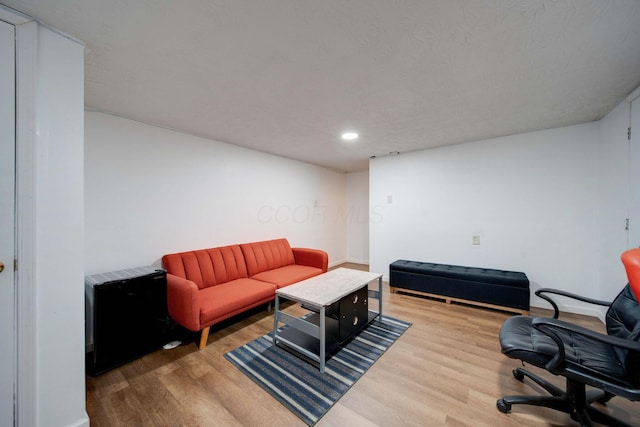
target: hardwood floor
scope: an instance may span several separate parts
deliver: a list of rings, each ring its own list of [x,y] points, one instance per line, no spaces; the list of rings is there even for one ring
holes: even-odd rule
[[[384,284],[384,314],[414,323],[408,330],[336,404],[316,425],[323,426],[550,426],[574,424],[568,416],[545,408],[514,406],[512,414],[502,414],[495,407],[496,399],[506,394],[537,394],[537,389],[516,381],[510,372],[520,363],[501,354],[496,334],[509,313],[399,294],[389,294],[388,284]],[[254,312],[222,328],[213,328],[205,350],[199,352],[195,341],[170,350],[160,350],[95,378],[87,377],[87,411],[93,426],[304,426],[301,421],[226,360],[223,354],[270,331],[273,325],[273,315],[263,310]],[[633,425],[640,425],[640,405],[620,398],[615,398],[606,405],[609,412]],[[566,315],[561,318],[595,329],[605,330],[597,319],[574,315]],[[296,305],[289,305],[285,310],[297,316],[306,312]],[[532,309],[533,315],[549,315],[546,310]],[[528,367],[548,378],[549,374],[534,367]],[[367,269],[364,265],[348,264],[350,268]],[[562,378],[553,378],[558,385],[563,387]]]

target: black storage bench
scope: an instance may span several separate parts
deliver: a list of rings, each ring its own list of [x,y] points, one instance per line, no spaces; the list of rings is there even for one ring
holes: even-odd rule
[[[399,260],[390,264],[390,288],[392,293],[399,291],[443,299],[448,303],[454,301],[523,314],[527,315],[530,307],[529,302],[529,281],[525,273],[519,272],[431,263],[403,260]]]

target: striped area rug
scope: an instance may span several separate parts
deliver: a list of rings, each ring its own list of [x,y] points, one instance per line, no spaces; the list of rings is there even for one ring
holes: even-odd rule
[[[318,369],[318,363],[302,359],[279,346],[274,348],[272,344],[272,332],[225,354],[227,359],[301,419],[308,425],[314,425],[402,334],[412,324],[385,316],[383,323],[377,319],[364,328],[360,333],[337,352],[326,362],[325,373],[321,374]]]

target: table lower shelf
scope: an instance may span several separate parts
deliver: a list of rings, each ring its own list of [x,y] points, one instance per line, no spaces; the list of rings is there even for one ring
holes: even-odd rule
[[[291,326],[286,326],[277,334],[276,341],[277,343],[296,351],[317,361],[320,353],[320,339],[312,336]],[[368,311],[368,317],[367,321],[350,335],[342,340],[339,339],[340,329],[339,320],[335,318],[327,316],[325,318],[325,326],[326,330],[325,339],[325,358],[327,359],[336,352],[361,331],[364,327],[370,323],[378,316],[378,312]],[[318,326],[320,322],[320,314],[312,312],[304,318],[305,321]]]

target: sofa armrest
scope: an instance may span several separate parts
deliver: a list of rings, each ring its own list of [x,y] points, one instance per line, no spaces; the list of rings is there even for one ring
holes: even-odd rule
[[[192,331],[198,331],[201,329],[200,324],[200,310],[199,291],[197,285],[191,281],[171,274],[167,274],[167,301],[169,313],[176,322],[188,329]]]
[[[323,272],[327,272],[328,268],[328,256],[327,252],[321,250],[305,248],[292,248],[293,253],[296,264],[314,267],[322,269]]]

